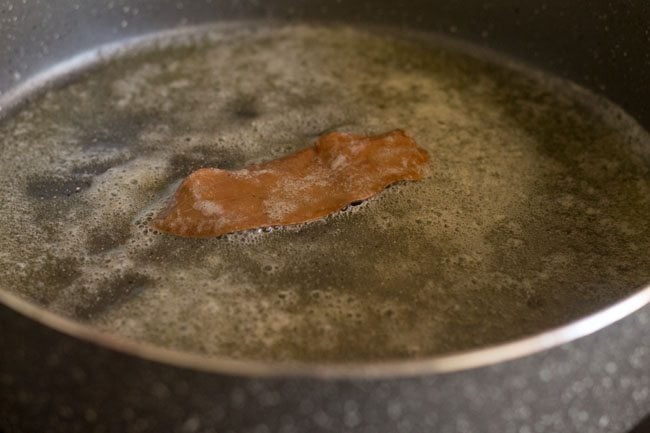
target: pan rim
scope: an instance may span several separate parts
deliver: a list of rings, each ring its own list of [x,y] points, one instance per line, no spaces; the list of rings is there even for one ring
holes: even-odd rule
[[[252,360],[240,360],[219,356],[188,352],[163,347],[112,334],[55,313],[0,288],[0,304],[39,324],[77,340],[124,355],[169,366],[213,374],[267,378],[364,379],[385,379],[451,373],[479,368],[530,356],[568,343],[597,332],[631,315],[650,303],[650,284],[641,287],[634,293],[604,308],[566,324],[511,341],[470,350],[416,359],[346,363],[319,363],[279,362]]]

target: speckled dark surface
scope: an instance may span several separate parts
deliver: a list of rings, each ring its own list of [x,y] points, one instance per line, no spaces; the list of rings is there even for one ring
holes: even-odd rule
[[[203,372],[147,361],[84,342],[36,324],[2,305],[0,311],[0,425],[7,433],[142,432],[403,432],[626,432],[650,411],[650,311],[648,306],[629,317],[594,334],[532,356],[470,370],[451,373],[377,379],[257,378]],[[286,18],[330,18],[413,26],[453,34],[512,54],[600,92],[622,106],[646,128],[650,127],[650,49],[650,7],[646,2],[581,4],[557,1],[521,4],[502,0],[494,2],[414,1],[407,4],[326,1],[300,2],[281,0],[271,3],[223,1],[99,1],[89,2],[45,1],[23,2],[6,0],[0,3],[0,92],[7,93],[47,66],[97,45],[154,30],[229,18],[272,16]]]

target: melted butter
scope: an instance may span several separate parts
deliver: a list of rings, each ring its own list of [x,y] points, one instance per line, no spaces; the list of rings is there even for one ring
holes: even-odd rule
[[[179,35],[139,48],[79,76],[72,84],[49,91],[0,124],[1,270],[4,287],[58,312],[120,335],[168,347],[235,358],[316,361],[340,361],[418,357],[469,349],[522,337],[573,320],[625,296],[650,279],[650,236],[646,215],[650,214],[650,138],[616,106],[568,83],[427,37],[396,37],[384,32],[343,27],[250,25]],[[432,176],[420,183],[400,184],[366,202],[318,222],[282,230],[251,231],[215,239],[183,239],[151,232],[147,223],[182,179],[200,166],[237,169],[302,149],[328,130],[367,134],[404,128],[431,154]]]

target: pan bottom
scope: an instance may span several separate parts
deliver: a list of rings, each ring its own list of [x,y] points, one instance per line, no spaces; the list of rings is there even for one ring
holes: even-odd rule
[[[650,240],[647,216],[650,212],[650,138],[622,109],[568,82],[526,68],[500,56],[431,35],[406,34],[397,30],[340,26],[238,23],[155,37],[75,76],[69,83],[35,96],[0,124],[1,167],[0,180],[3,290],[13,291],[56,312],[127,337],[177,349],[234,358],[292,361],[357,361],[414,358],[471,349],[515,339],[564,324],[619,300],[650,280]],[[319,135],[334,130],[368,134],[402,127],[432,156],[432,175],[423,182],[395,185],[372,199],[320,221],[295,228],[245,232],[213,239],[182,239],[152,232],[146,223],[183,177],[202,166],[234,169],[284,155],[312,144]]]

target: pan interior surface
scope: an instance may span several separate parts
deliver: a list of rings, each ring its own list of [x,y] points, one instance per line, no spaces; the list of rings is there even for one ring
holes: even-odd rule
[[[336,25],[244,24],[210,27],[151,40],[87,70],[68,83],[31,98],[22,108],[0,122],[1,163],[0,194],[2,290],[9,290],[58,313],[120,335],[174,349],[239,359],[318,362],[393,360],[445,354],[508,341],[561,325],[614,303],[650,280],[650,137],[623,110],[577,86],[486,53],[430,35]],[[310,145],[319,135],[333,130],[372,134],[402,127],[432,156],[431,176],[422,182],[396,184],[372,199],[315,223],[289,228],[247,232],[211,239],[187,239],[154,233],[146,224],[185,175],[201,167],[232,169],[278,157]]]

